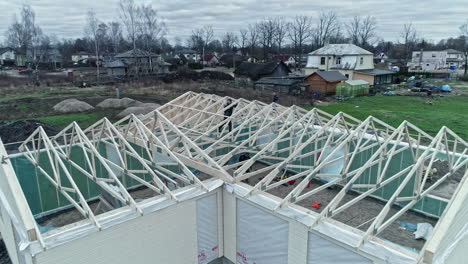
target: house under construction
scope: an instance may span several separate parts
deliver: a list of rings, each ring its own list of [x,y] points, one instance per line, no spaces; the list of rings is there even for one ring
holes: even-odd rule
[[[342,112],[334,116],[317,109],[308,111],[296,106],[287,108],[280,105],[188,92],[145,116],[129,116],[115,123],[103,119],[87,129],[82,129],[74,122],[52,138],[40,127],[13,153],[7,152],[0,141],[0,231],[13,264],[102,263],[126,264],[161,263],[182,264],[193,263],[288,264],[359,263],[463,263],[468,241],[468,143],[444,126],[437,135],[431,136],[407,121],[395,128],[371,116],[362,122]],[[424,238],[417,240],[411,230],[413,225],[417,234]],[[225,115],[225,110],[233,110],[231,115]]]

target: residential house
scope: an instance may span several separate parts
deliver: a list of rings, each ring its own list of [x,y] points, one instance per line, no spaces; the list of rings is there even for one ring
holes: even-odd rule
[[[354,80],[363,80],[369,83],[374,86],[376,86],[392,84],[395,76],[395,72],[394,71],[378,69],[374,69],[370,70],[364,70],[356,71],[354,75]]]
[[[235,54],[225,54],[221,56],[219,60],[221,65],[228,68],[232,68],[230,67],[237,68],[242,62],[246,61],[254,63],[255,62],[256,62],[252,57],[252,61],[247,60],[250,58]]]
[[[13,66],[15,65],[16,51],[12,48],[7,47],[5,48],[0,48],[0,65],[5,66]]]
[[[291,72],[288,66],[284,62],[280,61],[281,62],[257,63],[243,62],[238,66],[234,72],[236,81],[249,82],[256,81],[262,78],[267,77],[281,77],[288,76]]]
[[[318,71],[313,73],[305,78],[306,88],[305,90],[307,95],[317,97],[323,97],[327,95],[336,94],[336,86],[343,81],[347,81],[345,80],[349,79],[338,71]]]
[[[194,62],[198,62],[202,59],[201,58],[200,54],[193,50],[189,49],[184,49],[176,51],[175,52],[175,58],[181,59],[182,56],[186,58],[189,61]]]
[[[450,68],[455,69],[462,68],[464,64],[464,54],[458,50],[448,49],[450,50],[438,51],[423,51],[425,50],[418,51],[414,51],[412,55],[412,60],[408,64],[409,69],[417,69],[427,71],[450,69]]]
[[[394,71],[374,71],[374,54],[355,45],[351,44],[329,44],[313,52],[308,55],[308,62],[305,71],[307,76],[318,71],[338,71],[350,80],[361,80],[365,76],[370,81],[371,85],[381,85],[383,80],[387,80],[393,78],[388,76],[394,75]]]
[[[145,51],[138,49],[134,49],[129,51],[116,55],[113,60],[106,63],[105,66],[108,70],[108,74],[114,76],[127,76],[148,75],[152,74],[165,73],[169,71],[170,64],[163,61],[160,55],[151,52]]]
[[[208,54],[204,56],[204,66],[211,67],[215,67],[219,65],[220,63],[219,59],[216,54]]]
[[[300,94],[304,86],[304,76],[287,76],[283,77],[268,77],[262,78],[254,83],[255,90],[268,90],[280,93],[295,94]]]
[[[26,51],[27,63],[28,63],[32,65],[37,64],[39,68],[55,69],[60,68],[62,67],[63,59],[63,58],[60,52],[57,48],[47,48],[49,49],[41,50],[34,52],[31,50]]]
[[[85,59],[87,59],[93,56],[94,55],[92,55],[87,52],[81,51],[83,52],[79,52],[71,55],[71,57],[72,61],[76,63]]]
[[[272,59],[275,61],[283,61],[287,66],[291,68],[296,66],[296,61],[294,57],[294,56],[286,54],[281,54],[277,55],[274,55]]]

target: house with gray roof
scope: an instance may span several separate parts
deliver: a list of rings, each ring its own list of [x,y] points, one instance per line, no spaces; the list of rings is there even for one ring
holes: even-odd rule
[[[364,79],[373,85],[378,85],[386,83],[388,79],[391,82],[394,72],[390,71],[375,71],[374,60],[374,54],[353,44],[329,44],[308,54],[308,61],[305,70],[306,75],[310,75],[315,72],[322,71],[336,71],[340,73],[350,80],[360,80]],[[385,80],[385,82],[376,82],[376,80]],[[378,78],[374,78],[374,76],[379,76]],[[380,76],[384,74],[384,78]]]
[[[157,74],[168,72],[170,64],[162,60],[160,55],[151,52],[138,49],[134,49],[118,54],[111,60],[105,63],[109,75],[113,76],[126,77]]]

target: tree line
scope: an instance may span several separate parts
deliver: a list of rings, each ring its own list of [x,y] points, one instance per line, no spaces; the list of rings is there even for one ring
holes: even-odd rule
[[[17,48],[26,54],[27,50],[35,56],[43,53],[52,46],[57,47],[65,58],[70,58],[72,54],[82,51],[91,52],[98,57],[137,48],[158,53],[190,48],[197,52],[202,56],[211,52],[226,53],[238,52],[265,60],[276,54],[293,54],[297,62],[306,54],[329,43],[352,43],[375,53],[384,53],[390,57],[398,59],[410,59],[413,50],[442,50],[451,48],[468,52],[468,21],[460,27],[460,34],[452,38],[444,39],[436,43],[425,39],[411,22],[404,24],[401,29],[397,41],[386,41],[379,34],[378,20],[372,16],[356,16],[348,20],[341,20],[335,11],[323,11],[318,16],[298,15],[294,17],[266,17],[256,22],[242,26],[238,31],[215,32],[212,25],[207,25],[192,30],[190,35],[184,39],[176,36],[173,45],[167,40],[168,30],[164,21],[155,8],[149,4],[138,4],[133,0],[121,0],[118,4],[119,15],[115,21],[100,21],[100,15],[93,10],[87,12],[82,38],[58,40],[55,35],[46,35],[36,21],[36,14],[30,5],[24,5],[6,32],[6,45]]]

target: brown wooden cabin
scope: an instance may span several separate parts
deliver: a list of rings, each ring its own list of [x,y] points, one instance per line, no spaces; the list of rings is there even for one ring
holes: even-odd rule
[[[306,89],[306,94],[312,96],[317,97],[315,93],[318,93],[318,97],[323,97],[327,95],[331,95],[336,93],[336,88],[337,84],[348,79],[344,75],[337,71],[317,71],[305,78],[305,82],[307,86]]]

